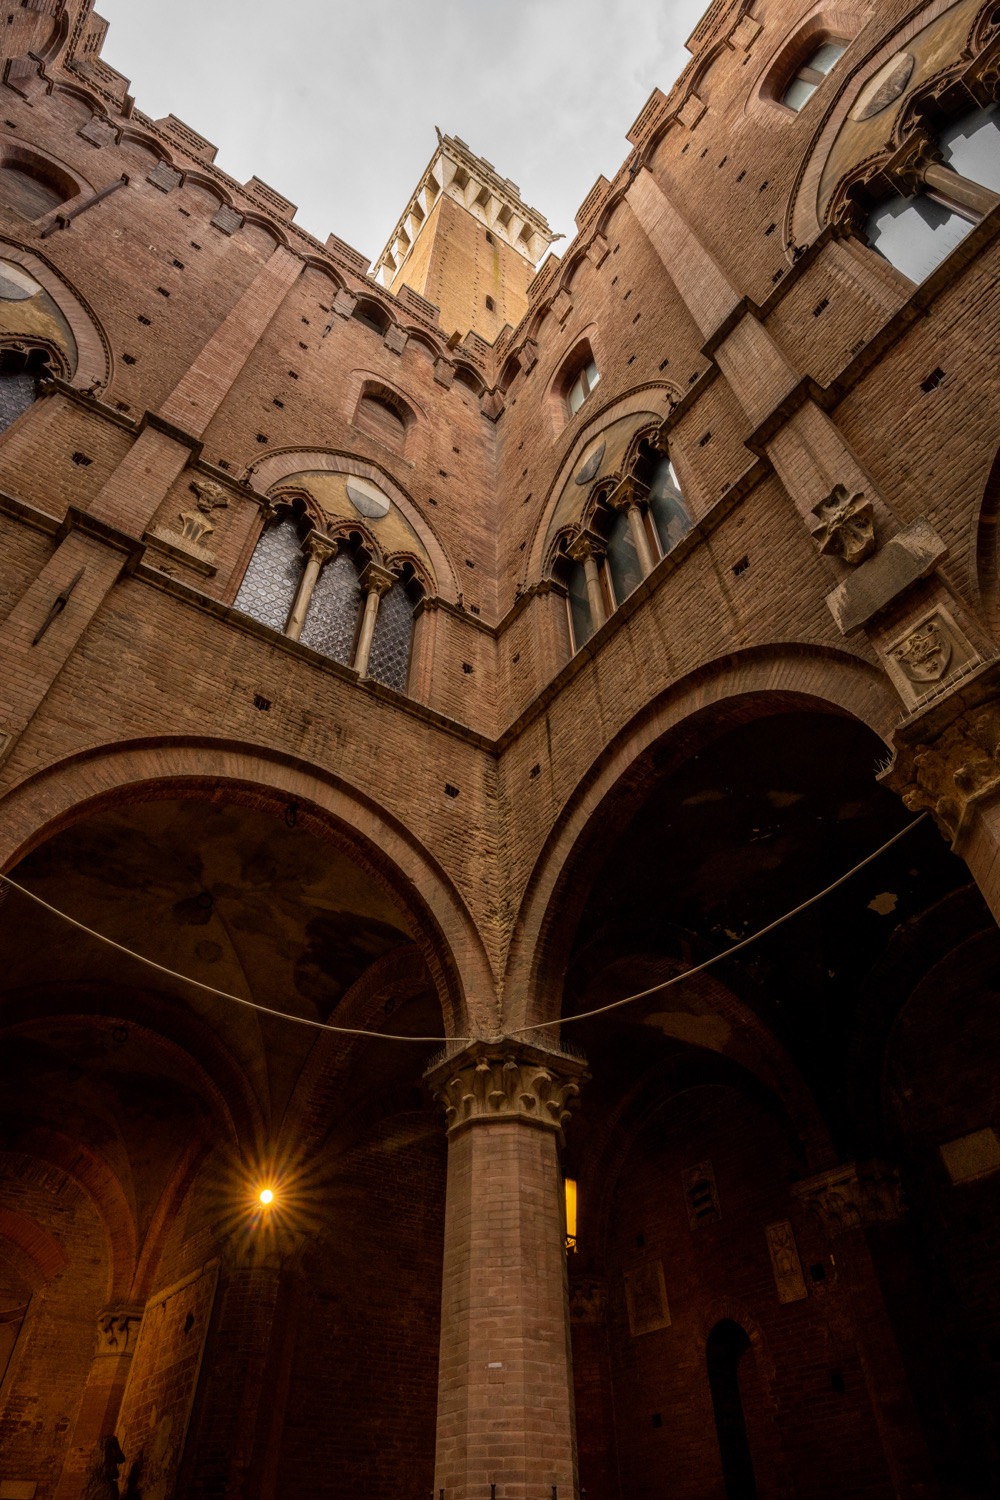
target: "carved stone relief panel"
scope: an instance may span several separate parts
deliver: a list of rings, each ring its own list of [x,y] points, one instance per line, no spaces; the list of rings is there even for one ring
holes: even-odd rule
[[[630,1330],[634,1337],[670,1326],[671,1321],[661,1260],[655,1260],[644,1263],[625,1273],[625,1291]]]
[[[786,1220],[767,1225],[765,1231],[779,1302],[783,1304],[805,1299],[808,1291],[804,1278],[792,1224]]]
[[[889,645],[886,654],[886,665],[890,675],[905,701],[915,705],[936,691],[978,660],[978,654],[972,644],[959,628],[948,610],[940,606],[926,614],[916,623],[908,626],[906,632]]]

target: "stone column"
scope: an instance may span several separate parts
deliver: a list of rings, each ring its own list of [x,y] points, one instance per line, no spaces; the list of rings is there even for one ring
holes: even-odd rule
[[[655,561],[644,524],[635,482],[626,478],[608,498],[608,505],[617,510],[624,510],[627,516],[634,546],[638,557],[643,576],[648,576],[655,565]]]
[[[120,1407],[138,1337],[143,1311],[141,1304],[125,1303],[106,1307],[98,1317],[97,1348],[88,1376],[63,1468],[54,1492],[55,1500],[76,1500],[82,1491],[86,1474],[92,1465],[99,1439],[114,1435]]]
[[[866,1231],[898,1221],[904,1210],[896,1171],[880,1162],[848,1163],[796,1184],[793,1191],[806,1208],[820,1217],[834,1250],[833,1260],[847,1296],[861,1366],[895,1494],[901,1500],[924,1500],[938,1492],[924,1438],[866,1237]]]
[[[584,1073],[583,1062],[505,1039],[496,1043],[478,1042],[433,1068],[428,1079],[446,1108],[449,1137],[435,1489],[446,1500],[487,1500],[494,1484],[496,1500],[573,1499],[577,1491],[575,1428],[567,1295],[563,1192],[558,1153],[562,1129]]]
[[[984,216],[1000,203],[1000,195],[988,188],[962,176],[943,162],[937,143],[927,130],[921,129],[909,135],[884,169],[884,175],[904,194],[911,196],[928,187],[956,206],[978,217]]]
[[[368,564],[362,573],[360,580],[362,588],[366,593],[364,613],[358,642],[354,658],[354,666],[360,677],[366,676],[380,599],[396,582],[395,574],[373,562]]]
[[[310,602],[322,567],[336,556],[340,543],[340,538],[332,538],[312,529],[306,538],[304,545],[307,561],[286,628],[286,636],[298,641],[303,627]]]
[[[602,557],[606,549],[603,540],[590,531],[581,531],[568,548],[568,555],[575,561],[583,563],[585,574],[588,602],[592,618],[593,631],[595,632],[604,624],[607,617],[603,592],[600,583],[598,559]]]

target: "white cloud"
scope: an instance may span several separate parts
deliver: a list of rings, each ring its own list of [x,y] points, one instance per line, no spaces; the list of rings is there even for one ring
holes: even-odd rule
[[[362,7],[331,4],[326,0],[208,0],[99,0],[100,13],[112,23],[103,57],[131,79],[138,107],[155,118],[172,112],[219,146],[218,165],[242,182],[255,174],[299,205],[298,222],[322,239],[331,230],[371,258],[380,251],[435,145],[434,126],[460,137],[519,185],[524,198],[571,238],[576,209],[600,173],[611,177],[629,150],[624,136],[654,86],[667,90],[688,59],[682,45],[705,7],[704,0],[679,0],[653,7],[648,0],[370,0]]]

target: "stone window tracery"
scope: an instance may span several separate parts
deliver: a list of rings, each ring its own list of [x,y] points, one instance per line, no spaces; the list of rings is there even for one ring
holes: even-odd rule
[[[39,394],[40,382],[49,371],[47,353],[42,350],[0,349],[0,433],[4,432],[33,405]]]
[[[423,593],[411,563],[392,571],[372,559],[364,538],[355,532],[345,537],[308,527],[301,501],[281,505],[261,534],[234,602],[234,608],[324,655],[401,691],[405,691],[412,643],[415,605]]]
[[[552,573],[567,589],[567,605],[573,649],[578,652],[608,617],[635,591],[661,558],[666,556],[690,530],[692,525],[670,457],[655,451],[647,440],[640,442],[628,477],[601,485],[586,507],[586,524],[563,535],[556,552]]]
[[[1000,106],[994,104],[965,114],[936,130],[923,126],[911,132],[891,159],[876,164],[863,180],[850,186],[847,197],[853,195],[855,220],[869,245],[912,281],[920,283],[953,251],[985,214],[1000,202]]]

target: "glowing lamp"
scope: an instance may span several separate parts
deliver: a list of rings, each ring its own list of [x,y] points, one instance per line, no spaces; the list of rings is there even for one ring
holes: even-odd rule
[[[274,1193],[272,1189],[265,1187],[259,1192],[259,1200],[261,1204],[266,1206],[271,1204],[274,1199]]]

